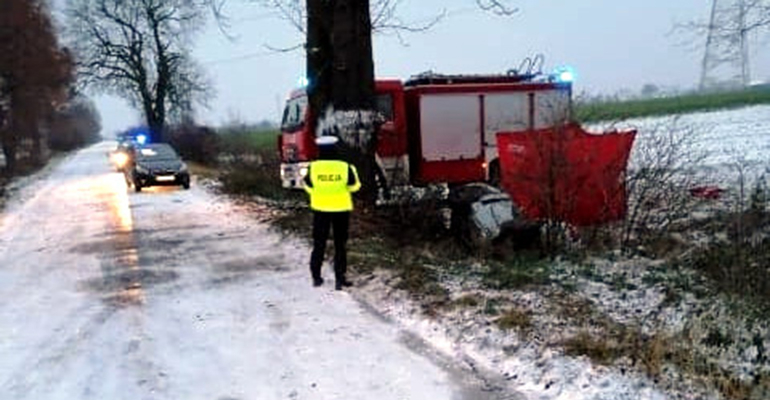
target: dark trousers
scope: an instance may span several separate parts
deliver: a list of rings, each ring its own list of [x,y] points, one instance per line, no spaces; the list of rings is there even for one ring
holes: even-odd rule
[[[335,255],[334,253],[334,262],[335,280],[344,282],[347,268],[346,244],[348,236],[350,212],[324,212],[314,211],[313,222],[313,248],[311,256],[310,267],[312,276],[315,280],[321,277],[321,268],[324,258],[325,249],[329,234],[330,227],[333,231]]]

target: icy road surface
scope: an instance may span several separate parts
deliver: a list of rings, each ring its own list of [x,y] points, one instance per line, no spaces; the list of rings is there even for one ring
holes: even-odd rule
[[[278,236],[231,204],[195,186],[189,191],[173,188],[148,189],[139,194],[128,191],[121,175],[111,170],[105,153],[113,146],[105,142],[71,156],[21,190],[2,213],[0,233],[0,399],[204,400],[334,399],[400,400],[491,399],[474,379],[354,300],[347,292],[334,292],[330,268],[325,267],[326,287],[312,289],[307,268],[308,250],[304,243]]]

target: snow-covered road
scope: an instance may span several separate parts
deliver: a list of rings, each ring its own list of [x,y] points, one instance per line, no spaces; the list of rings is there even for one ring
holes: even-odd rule
[[[232,204],[201,189],[151,188],[139,194],[128,191],[121,175],[111,170],[106,155],[112,144],[103,143],[72,155],[17,192],[0,218],[0,399],[102,399],[204,399],[208,400],[333,399],[489,399],[476,380],[355,301],[348,293],[333,291],[331,283],[320,289],[311,287],[307,269],[308,249],[303,242],[274,233]],[[334,283],[326,266],[327,281]]]

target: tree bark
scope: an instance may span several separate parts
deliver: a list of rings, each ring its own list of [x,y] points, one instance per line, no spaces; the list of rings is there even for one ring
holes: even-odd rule
[[[336,0],[334,10],[334,22],[331,31],[333,49],[332,58],[333,65],[332,76],[333,85],[332,100],[335,109],[342,110],[373,110],[374,102],[374,78],[373,55],[371,39],[371,27],[368,0]]]
[[[327,0],[306,0],[307,14],[306,64],[307,90],[311,115],[312,128],[318,127],[318,120],[323,114],[331,102],[332,85],[331,64],[333,53],[333,48],[331,40],[330,26],[333,22],[333,9]]]

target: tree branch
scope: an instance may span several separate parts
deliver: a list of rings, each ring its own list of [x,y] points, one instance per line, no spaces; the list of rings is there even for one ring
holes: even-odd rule
[[[510,16],[515,14],[519,12],[518,8],[513,8],[506,5],[501,1],[497,0],[476,0],[476,3],[481,10],[492,12],[498,15],[505,16]]]

